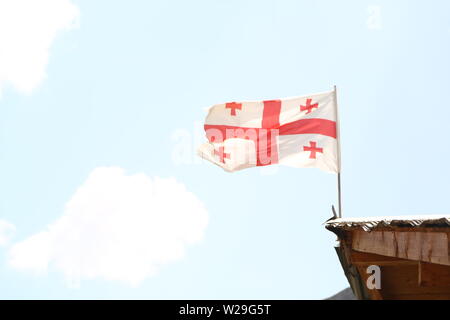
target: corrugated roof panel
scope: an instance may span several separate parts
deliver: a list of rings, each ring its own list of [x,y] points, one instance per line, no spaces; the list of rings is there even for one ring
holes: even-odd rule
[[[361,228],[366,231],[370,231],[374,229],[383,227],[387,228],[392,227],[450,227],[450,215],[418,215],[416,216],[392,216],[370,217],[340,218],[329,221],[325,223],[325,227],[330,230],[337,229],[348,229]]]

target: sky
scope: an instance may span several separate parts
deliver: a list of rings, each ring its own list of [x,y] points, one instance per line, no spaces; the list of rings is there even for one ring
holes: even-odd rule
[[[342,204],[344,217],[428,214],[449,214],[450,205],[446,198],[450,187],[449,103],[447,98],[450,82],[450,3],[446,1],[212,1],[0,0],[0,299],[323,299],[348,286],[334,249],[336,237],[322,225],[331,215],[331,205],[337,203],[336,176],[314,169],[279,167],[253,168],[230,174],[195,156],[196,146],[204,141],[202,126],[207,106],[228,101],[273,99],[327,91],[337,84],[341,135],[342,173]]]

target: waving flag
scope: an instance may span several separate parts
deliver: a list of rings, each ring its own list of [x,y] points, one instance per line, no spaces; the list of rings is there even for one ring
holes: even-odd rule
[[[203,144],[198,150],[199,156],[216,164],[227,171],[235,171],[250,167],[280,164],[296,167],[316,167],[328,172],[340,173],[339,141],[338,140],[336,90],[323,93],[300,97],[263,101],[239,102],[232,102],[215,105],[210,108],[204,126],[208,143]]]

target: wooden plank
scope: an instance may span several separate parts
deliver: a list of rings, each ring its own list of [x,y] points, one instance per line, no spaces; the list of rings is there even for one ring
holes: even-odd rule
[[[418,282],[419,286],[421,285],[422,281],[422,266],[423,262],[419,261],[418,266]]]
[[[358,266],[357,269],[363,283],[372,301],[373,300],[383,300],[380,290],[375,289],[371,289],[367,288],[367,281],[369,277],[369,275],[367,272],[367,268],[362,266]]]
[[[402,266],[387,266],[381,267],[381,277],[382,283],[381,292],[384,298],[388,299],[388,298],[393,296],[414,295],[426,296],[431,295],[450,295],[450,284],[448,283],[441,286],[419,286],[419,269],[417,265],[406,265]]]
[[[351,242],[343,241],[341,240],[339,245],[336,249],[339,259],[344,270],[344,272],[355,295],[358,300],[365,300],[369,298],[365,285],[360,277],[359,273],[356,266],[352,265],[350,256],[352,251],[349,245],[351,245]]]
[[[447,266],[422,262],[420,262],[419,271],[419,278],[418,280],[419,286],[426,287],[450,287],[450,266]]]
[[[450,267],[446,266],[396,258],[374,254],[359,252],[350,249],[349,257],[350,263],[356,267],[362,284],[366,289],[370,299],[378,300],[381,299],[445,299],[450,298]],[[367,268],[370,265],[376,265],[380,266],[381,276],[381,290],[369,290],[366,285],[368,277]],[[420,286],[419,278],[423,282]],[[418,268],[420,263],[421,269]]]
[[[402,259],[374,254],[356,251],[352,250],[351,255],[351,263],[356,266],[364,266],[375,265],[379,266],[396,265],[417,265],[418,263],[417,261]]]
[[[352,234],[352,249],[357,251],[385,256],[417,261],[421,261],[435,263],[445,265],[450,265],[449,252],[449,238],[446,232],[411,232],[389,231],[377,231],[367,232],[360,230],[355,230]]]

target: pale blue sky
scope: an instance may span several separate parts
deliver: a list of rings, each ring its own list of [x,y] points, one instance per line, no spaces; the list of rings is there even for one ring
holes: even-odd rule
[[[163,268],[136,288],[103,280],[83,280],[77,289],[67,287],[58,272],[38,276],[11,268],[6,262],[7,248],[0,248],[0,298],[26,298],[273,299],[322,299],[348,286],[333,247],[335,236],[324,229],[322,223],[331,216],[330,205],[336,202],[336,176],[313,169],[280,168],[276,174],[262,174],[258,168],[230,174],[211,164],[176,164],[172,161],[173,133],[181,129],[192,131],[195,123],[204,120],[204,107],[226,101],[269,99],[326,91],[337,85],[341,121],[343,210],[345,216],[363,216],[449,213],[450,167],[449,119],[450,59],[450,3],[445,1],[107,1],[74,1],[80,11],[79,28],[60,35],[51,47],[46,79],[28,96],[6,87],[0,100],[1,149],[0,168],[1,218],[14,224],[17,230],[12,241],[17,242],[43,229],[62,214],[66,203],[95,167],[117,165],[130,173],[143,172],[149,176],[174,177],[204,202],[209,214],[209,222],[203,242],[188,248],[186,257]],[[371,28],[370,5],[380,9],[379,27]]]

